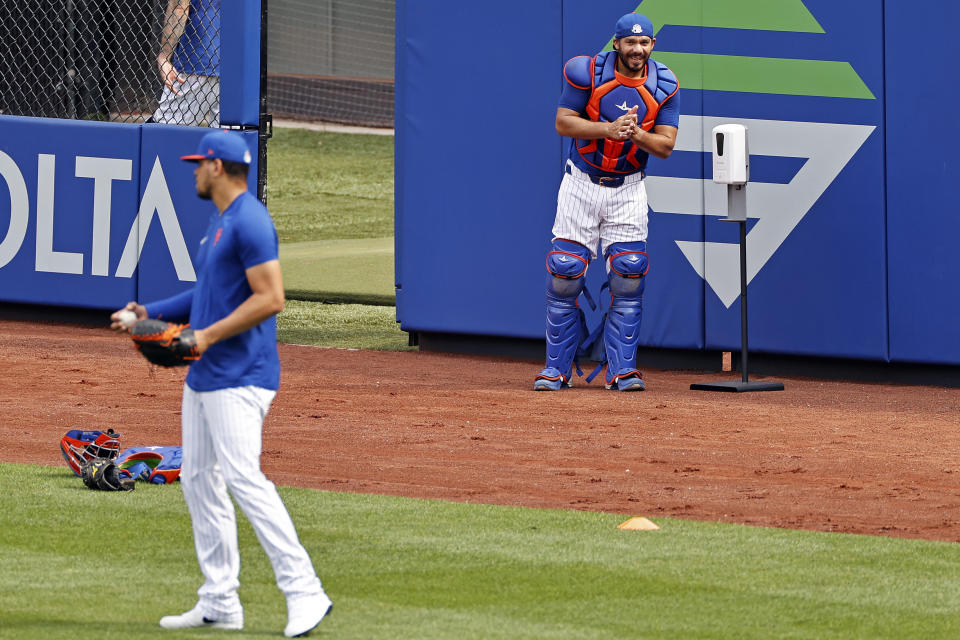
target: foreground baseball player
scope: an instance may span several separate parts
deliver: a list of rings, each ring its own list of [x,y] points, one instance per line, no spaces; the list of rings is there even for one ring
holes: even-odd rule
[[[133,310],[139,319],[190,320],[200,357],[189,368],[182,396],[182,454],[181,483],[193,526],[195,548],[205,581],[198,591],[199,602],[184,614],[162,617],[160,626],[169,629],[200,627],[242,629],[244,613],[238,595],[240,563],[233,497],[244,511],[270,560],[288,608],[287,638],[305,634],[315,627],[332,608],[276,488],[261,471],[262,424],[279,385],[280,367],[276,342],[276,314],[284,308],[284,297],[276,232],[268,211],[246,188],[251,155],[241,135],[227,131],[214,131],[202,137],[196,153],[182,158],[198,163],[194,172],[198,196],[212,200],[219,211],[212,215],[197,257],[197,280],[195,288],[171,298],[142,305],[130,301],[124,310]],[[113,313],[111,328],[124,331],[123,310]]]
[[[632,12],[616,22],[612,51],[571,58],[564,67],[565,82],[556,116],[557,133],[572,138],[558,199],[551,251],[547,253],[546,366],[535,378],[534,390],[557,390],[571,386],[572,367],[587,333],[577,298],[584,288],[584,277],[599,243],[607,271],[611,303],[602,328],[606,367],[605,386],[623,391],[644,390],[643,376],[635,362],[648,257],[646,251],[648,207],[643,176],[649,153],[665,159],[674,149],[679,125],[678,82],[671,70],[649,58],[656,42],[650,19]]]

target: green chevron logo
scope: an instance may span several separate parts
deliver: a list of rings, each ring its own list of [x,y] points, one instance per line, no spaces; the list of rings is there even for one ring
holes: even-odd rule
[[[657,47],[655,58],[669,67],[676,73],[684,88],[752,93],[867,99],[877,99],[849,63],[844,61],[775,58],[672,52],[661,45]],[[646,0],[634,9],[651,19],[656,34],[664,25],[808,33],[826,33],[801,0]],[[612,38],[603,49],[612,50]]]

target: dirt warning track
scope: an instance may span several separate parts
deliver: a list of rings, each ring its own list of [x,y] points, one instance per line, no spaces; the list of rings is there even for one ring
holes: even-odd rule
[[[606,392],[598,381],[558,393],[531,391],[539,362],[416,352],[373,352],[280,345],[283,381],[265,426],[263,468],[276,483],[290,486],[531,507],[581,509],[652,518],[663,516],[758,525],[954,541],[960,539],[960,389],[822,381],[779,377],[787,386],[784,392],[723,394],[689,391],[690,383],[731,376],[646,369],[648,391],[637,393]],[[179,444],[179,405],[185,370],[152,369],[135,351],[130,340],[102,328],[1,319],[3,377],[0,383],[0,429],[8,446],[0,452],[1,461],[54,465],[70,474],[57,449],[60,437],[71,428],[117,429],[123,433],[122,447]]]

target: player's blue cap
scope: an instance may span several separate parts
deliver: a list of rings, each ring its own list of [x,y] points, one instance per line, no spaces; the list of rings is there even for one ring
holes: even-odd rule
[[[181,160],[196,161],[204,159],[214,159],[218,158],[225,161],[250,165],[252,158],[250,151],[241,135],[227,130],[216,130],[206,134],[201,138],[195,154],[182,156]]]
[[[623,37],[644,35],[654,38],[654,29],[652,23],[649,18],[641,14],[635,13],[630,13],[623,16],[617,21],[614,38],[618,39]]]

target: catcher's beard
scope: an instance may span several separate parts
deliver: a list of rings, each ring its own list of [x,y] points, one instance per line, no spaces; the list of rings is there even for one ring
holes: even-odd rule
[[[624,69],[628,69],[632,71],[637,71],[641,70],[646,66],[649,56],[641,56],[641,60],[637,68],[635,69],[631,66],[630,57],[622,52],[618,48],[617,53],[618,57]]]
[[[211,189],[209,185],[202,187],[198,185],[196,190],[198,198],[205,200],[211,200],[212,198]]]

